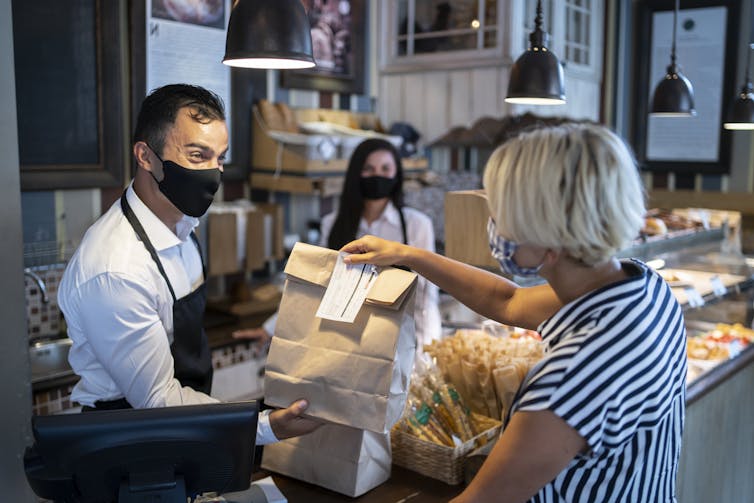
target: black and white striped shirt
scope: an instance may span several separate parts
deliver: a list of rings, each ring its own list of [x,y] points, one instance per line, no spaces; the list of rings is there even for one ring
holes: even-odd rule
[[[569,424],[586,440],[590,452],[575,457],[564,470],[533,497],[531,502],[676,502],[675,484],[680,452],[685,408],[686,342],[684,320],[681,309],[668,286],[657,273],[639,261],[623,261],[623,268],[632,275],[628,278],[589,293],[567,304],[538,328],[546,347],[544,358],[529,373],[520,390],[512,411],[550,410]]]

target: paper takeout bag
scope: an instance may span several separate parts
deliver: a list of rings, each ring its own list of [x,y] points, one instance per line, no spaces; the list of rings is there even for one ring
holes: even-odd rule
[[[263,448],[262,468],[307,482],[353,497],[358,496],[386,481],[390,477],[391,459],[389,434],[378,433],[332,424],[327,424],[310,434],[267,445]]]
[[[265,375],[265,403],[284,408],[297,399],[306,398],[310,404],[306,414],[331,422],[379,433],[387,433],[401,415],[406,401],[416,344],[412,314],[417,274],[392,267],[380,268],[366,298],[353,323],[326,320],[315,316],[337,259],[338,252],[298,242],[292,251],[285,270],[287,277],[280,306],[278,319],[267,359]]]

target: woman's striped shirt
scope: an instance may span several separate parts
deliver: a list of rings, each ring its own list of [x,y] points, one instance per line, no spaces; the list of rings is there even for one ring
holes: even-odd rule
[[[544,358],[529,372],[514,402],[513,411],[550,410],[569,424],[586,440],[590,452],[576,456],[556,478],[541,489],[530,501],[537,502],[676,502],[675,482],[679,459],[685,407],[686,343],[684,320],[681,309],[668,286],[657,273],[638,260],[623,261],[623,268],[630,274],[629,278],[591,292],[569,303],[540,325],[539,331],[546,346]]]

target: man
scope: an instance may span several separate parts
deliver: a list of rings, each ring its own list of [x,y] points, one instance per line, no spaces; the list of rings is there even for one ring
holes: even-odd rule
[[[117,202],[90,227],[67,267],[59,288],[58,298],[73,344],[68,358],[74,370],[81,378],[73,390],[72,400],[82,404],[84,410],[158,407],[217,402],[209,396],[212,374],[210,353],[202,325],[206,297],[202,259],[193,231],[218,190],[228,145],[228,135],[221,98],[200,87],[179,84],[155,89],[143,102],[136,124],[133,148],[137,169],[133,181]],[[300,416],[309,404],[301,399],[288,408],[260,414],[257,441],[258,445],[310,432],[320,423]]]

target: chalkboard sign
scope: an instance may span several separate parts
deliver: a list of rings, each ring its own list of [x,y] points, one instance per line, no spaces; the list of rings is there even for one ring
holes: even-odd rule
[[[110,0],[12,0],[17,113],[22,190],[112,186],[123,184],[124,145],[122,132],[124,119],[121,102],[120,40],[121,22],[118,2]]]

